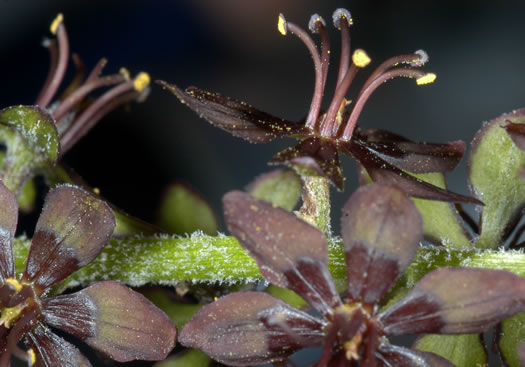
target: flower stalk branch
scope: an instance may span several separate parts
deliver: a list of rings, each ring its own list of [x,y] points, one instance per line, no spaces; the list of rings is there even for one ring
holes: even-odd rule
[[[173,285],[183,282],[202,283],[248,283],[263,279],[255,262],[232,236],[211,236],[194,234],[190,237],[160,236],[141,237],[121,239],[112,239],[99,256],[89,265],[81,269],[68,279],[68,286],[85,285],[104,280],[116,280],[132,286],[138,286],[150,283]],[[472,267],[511,271],[521,277],[525,277],[525,253],[518,251],[478,250],[462,250],[432,246],[419,248],[416,257],[405,273],[399,285],[410,288],[426,274],[440,267]],[[346,269],[341,241],[328,241],[329,269],[338,290],[342,290],[346,281]],[[16,268],[19,273],[23,271],[30,243],[30,239],[18,238],[14,243]]]

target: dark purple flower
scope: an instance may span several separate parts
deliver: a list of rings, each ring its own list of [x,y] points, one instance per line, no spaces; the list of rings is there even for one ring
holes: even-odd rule
[[[51,57],[51,64],[47,78],[34,105],[19,105],[0,109],[0,139],[6,148],[6,155],[0,168],[0,178],[7,187],[18,195],[24,183],[38,174],[44,174],[49,181],[63,182],[63,178],[54,169],[56,162],[103,117],[117,107],[132,100],[141,102],[148,96],[150,78],[148,74],[143,72],[132,78],[126,68],[121,68],[119,73],[105,76],[100,75],[108,60],[102,58],[86,77],[83,63],[77,54],[70,54],[68,37],[61,13],[52,23],[50,29],[52,34],[56,35],[57,40],[46,40],[44,44],[49,50]],[[61,94],[57,95],[65,76],[70,56],[75,64],[75,73],[70,83]],[[111,87],[99,96],[92,97],[90,93],[107,87]]]
[[[340,297],[328,272],[327,240],[320,231],[297,218],[294,214],[255,199],[243,192],[230,192],[224,198],[225,217],[230,230],[256,261],[265,279],[274,285],[291,289],[304,298],[321,317],[315,317],[263,292],[241,292],[228,295],[205,307],[182,330],[179,340],[185,346],[200,349],[218,361],[235,366],[261,364],[285,359],[294,352],[305,347],[322,346],[322,357],[316,366],[435,366],[451,366],[450,362],[434,354],[396,346],[389,343],[388,338],[393,336],[424,333],[458,334],[483,332],[492,325],[525,308],[525,281],[510,272],[468,268],[441,268],[424,276],[405,297],[385,310],[381,310],[381,301],[414,258],[422,236],[422,223],[420,215],[412,202],[394,185],[374,184],[358,188],[344,207],[342,219],[342,233],[349,289]]]
[[[0,290],[0,366],[8,366],[11,354],[33,365],[50,367],[71,366],[90,366],[89,362],[76,347],[55,334],[49,327],[56,328],[71,334],[117,361],[123,362],[137,359],[152,360],[164,359],[175,345],[176,329],[167,316],[141,295],[114,281],[98,282],[76,293],[48,297],[50,288],[93,260],[101,251],[110,238],[115,225],[115,219],[108,205],[85,191],[69,185],[60,186],[49,193],[36,227],[24,272],[20,279],[16,278],[13,245],[18,213],[16,198],[4,185],[0,183]],[[23,339],[28,351],[21,350],[17,345]]]
[[[301,140],[298,144],[277,154],[269,163],[276,164],[284,163],[304,166],[315,171],[329,179],[338,189],[343,190],[345,180],[339,161],[339,152],[352,157],[364,166],[374,181],[394,182],[403,188],[409,195],[423,198],[446,201],[480,203],[475,199],[453,193],[426,183],[406,173],[445,172],[453,169],[459,162],[465,150],[465,142],[459,141],[443,144],[415,143],[401,136],[386,131],[373,129],[363,131],[357,128],[357,120],[365,104],[374,91],[385,82],[396,77],[414,78],[419,85],[430,83],[435,79],[436,75],[418,70],[429,58],[422,49],[410,54],[392,57],[381,64],[369,77],[354,100],[350,101],[345,96],[358,71],[370,62],[368,55],[361,49],[355,50],[351,57],[349,26],[353,23],[350,14],[346,9],[337,9],[333,15],[333,24],[342,31],[341,56],[335,93],[329,107],[325,112],[320,111],[328,70],[330,51],[329,39],[324,20],[317,13],[311,17],[309,28],[312,33],[319,33],[321,37],[321,52],[305,30],[285,20],[282,13],[279,17],[278,29],[284,35],[290,32],[298,36],[311,53],[315,68],[315,87],[311,106],[305,121],[297,123],[278,118],[256,109],[248,104],[228,97],[191,87],[184,91],[174,85],[159,81],[161,85],[173,92],[183,103],[213,124],[236,136],[254,143],[264,143],[283,136],[289,136]],[[350,111],[345,110],[352,103]]]
[[[85,77],[84,66],[78,54],[70,54],[68,38],[62,14],[59,14],[52,23],[50,27],[51,33],[57,37],[57,41],[48,39],[44,44],[49,50],[51,58],[51,64],[47,78],[41,91],[36,100],[35,105],[47,110],[52,116],[55,122],[60,139],[61,146],[60,155],[64,154],[103,117],[117,107],[129,101],[144,99],[148,92],[149,74],[142,72],[132,79],[126,69],[122,68],[120,73],[101,77],[100,74],[107,63],[107,59],[101,59],[89,75]],[[76,71],[72,81],[55,103],[51,103],[64,79],[70,55],[75,63]],[[94,100],[87,99],[89,93],[104,86],[115,86]]]

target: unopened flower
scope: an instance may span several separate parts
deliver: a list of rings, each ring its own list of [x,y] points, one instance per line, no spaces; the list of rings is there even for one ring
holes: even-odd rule
[[[236,366],[260,364],[287,359],[294,352],[304,347],[322,346],[322,355],[316,366],[452,366],[450,362],[436,355],[390,344],[388,337],[424,333],[449,334],[481,333],[496,323],[525,308],[525,280],[509,272],[469,268],[441,268],[424,276],[405,297],[385,310],[380,309],[381,301],[415,257],[422,235],[422,219],[414,205],[398,187],[382,184],[373,184],[359,188],[346,204],[342,215],[342,233],[347,270],[348,290],[340,297],[329,274],[326,239],[321,232],[290,213],[238,191],[228,193],[224,198],[225,216],[229,229],[256,261],[265,279],[276,286],[289,288],[304,298],[321,317],[313,316],[263,292],[241,292],[228,295],[205,307],[183,328],[179,340],[183,345],[200,349],[219,362]]]
[[[457,141],[445,144],[416,143],[388,131],[373,129],[362,131],[357,127],[357,120],[365,104],[374,91],[385,82],[396,77],[414,78],[419,86],[433,82],[436,76],[416,69],[427,63],[428,55],[421,49],[411,54],[396,56],[385,61],[372,73],[353,101],[346,99],[347,92],[358,71],[369,64],[370,58],[363,49],[357,49],[351,55],[349,27],[353,23],[350,14],[346,9],[337,9],[333,15],[333,25],[342,31],[341,56],[337,79],[337,85],[330,105],[326,112],[320,111],[328,72],[330,45],[324,19],[316,14],[311,17],[309,28],[312,33],[319,33],[321,37],[321,52],[305,30],[286,20],[283,15],[279,15],[278,30],[284,35],[291,33],[297,35],[310,51],[315,66],[315,87],[311,105],[305,121],[297,123],[278,118],[256,109],[248,104],[228,97],[191,87],[184,91],[163,81],[158,82],[174,93],[183,103],[213,124],[236,136],[254,143],[266,143],[278,137],[288,136],[300,139],[300,143],[277,154],[269,163],[276,164],[282,163],[303,166],[316,171],[330,180],[338,189],[343,190],[344,180],[339,160],[339,152],[352,157],[364,166],[374,181],[385,181],[394,182],[400,186],[411,196],[437,200],[480,203],[477,200],[447,191],[426,183],[406,173],[442,172],[452,170],[460,160],[465,150],[465,142]]]
[[[18,209],[15,197],[4,185],[0,183],[0,311],[0,366],[8,366],[12,355],[33,365],[50,367],[71,366],[90,366],[89,362],[76,347],[53,332],[50,327],[56,328],[71,334],[115,360],[123,362],[137,359],[156,360],[164,359],[175,345],[176,329],[167,316],[141,295],[114,281],[99,282],[75,293],[50,297],[48,293],[51,287],[65,279],[75,271],[91,262],[100,253],[112,234],[115,224],[115,219],[108,205],[85,191],[68,185],[57,187],[48,194],[42,213],[38,221],[22,278],[16,277],[13,249],[13,242],[17,221]],[[19,348],[18,343],[23,340],[28,349],[24,351]]]

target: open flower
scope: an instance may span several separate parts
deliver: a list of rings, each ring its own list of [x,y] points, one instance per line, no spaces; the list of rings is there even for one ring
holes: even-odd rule
[[[525,308],[525,281],[510,272],[468,268],[441,268],[424,276],[405,297],[384,311],[380,310],[381,301],[414,258],[422,236],[421,218],[414,205],[398,187],[378,183],[359,188],[343,208],[342,231],[349,289],[340,297],[328,270],[327,243],[322,233],[290,213],[238,191],[228,193],[224,198],[225,217],[230,230],[256,261],[265,279],[275,285],[291,289],[303,297],[321,317],[313,316],[263,292],[241,292],[228,295],[205,307],[183,328],[179,340],[183,345],[200,349],[222,363],[239,366],[268,363],[285,359],[299,348],[322,346],[322,357],[316,366],[376,366],[451,366],[450,362],[434,354],[396,346],[388,342],[390,336],[424,333],[459,334],[483,332],[492,325]]]
[[[60,186],[49,193],[36,227],[24,272],[20,279],[16,278],[13,248],[13,242],[17,221],[18,210],[15,196],[0,182],[0,293],[0,366],[8,366],[11,355],[27,361],[29,365],[48,366],[90,366],[89,362],[77,348],[51,331],[50,326],[71,334],[117,361],[123,362],[137,359],[158,360],[165,358],[175,344],[176,330],[167,316],[141,295],[114,281],[99,282],[76,293],[48,297],[50,288],[93,260],[101,251],[111,236],[116,222],[108,205],[85,191],[68,185]],[[17,345],[22,339],[27,346],[27,352],[20,349]]]
[[[132,79],[128,71],[123,67],[119,73],[101,77],[100,75],[108,61],[102,58],[85,79],[84,66],[78,54],[72,54],[72,58],[75,65],[76,71],[72,81],[57,101],[53,103],[52,102],[64,78],[70,55],[68,38],[62,14],[59,14],[52,23],[50,27],[51,33],[57,36],[57,40],[46,40],[45,45],[49,50],[51,58],[49,73],[35,104],[51,113],[55,122],[60,137],[61,149],[61,154],[65,153],[103,117],[120,105],[133,100],[142,100],[147,96],[150,78],[147,73],[142,72]],[[91,102],[87,97],[90,92],[106,86],[115,86]]]
[[[452,170],[460,160],[465,150],[465,142],[457,141],[446,144],[415,143],[403,137],[386,131],[373,129],[362,131],[357,128],[357,120],[365,104],[376,89],[385,82],[396,77],[414,78],[419,86],[433,82],[436,76],[416,69],[427,62],[428,56],[424,51],[419,50],[411,54],[396,56],[385,61],[372,73],[353,102],[348,100],[345,96],[358,71],[368,65],[370,59],[363,49],[356,49],[351,56],[349,26],[353,23],[350,14],[346,9],[337,9],[333,15],[333,24],[342,31],[341,56],[337,79],[337,85],[329,107],[323,114],[321,107],[328,71],[330,52],[329,39],[323,18],[316,14],[311,17],[309,24],[310,31],[321,35],[321,53],[306,31],[285,19],[283,15],[279,16],[278,29],[284,36],[289,32],[296,35],[306,45],[314,61],[315,73],[315,87],[311,105],[305,122],[296,123],[272,116],[245,103],[228,97],[191,87],[184,91],[163,81],[158,82],[172,92],[186,105],[214,125],[253,143],[264,143],[283,136],[298,138],[302,142],[277,154],[269,163],[276,164],[282,163],[305,166],[328,178],[338,189],[343,190],[344,180],[339,159],[339,152],[351,156],[364,166],[374,181],[392,181],[400,186],[411,196],[437,200],[480,203],[476,200],[437,188],[406,173],[441,172]],[[345,109],[352,104],[351,111]]]
[[[145,99],[149,91],[150,76],[144,71],[131,78],[129,72],[123,67],[119,73],[105,76],[100,75],[108,60],[102,58],[85,78],[84,66],[79,56],[75,54],[70,55],[68,38],[62,15],[60,13],[52,23],[50,29],[52,34],[56,35],[57,40],[48,40],[43,44],[50,50],[51,64],[47,79],[34,105],[11,106],[0,110],[0,139],[8,149],[0,173],[0,178],[7,187],[18,194],[23,184],[37,173],[49,173],[59,159],[102,118],[117,107],[132,100],[141,101]],[[55,97],[64,79],[70,56],[74,60],[76,71],[71,82],[59,97]],[[106,87],[112,87],[97,97],[90,97],[91,92]]]

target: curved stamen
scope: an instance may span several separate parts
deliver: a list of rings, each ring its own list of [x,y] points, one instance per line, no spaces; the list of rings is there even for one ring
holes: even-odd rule
[[[44,47],[48,48],[50,55],[50,65],[48,73],[46,79],[42,88],[36,100],[37,101],[41,100],[46,92],[53,77],[55,73],[58,61],[58,49],[56,40],[45,39],[42,44]]]
[[[7,349],[0,359],[0,365],[4,366],[3,362],[9,362],[9,357],[11,353],[19,359],[23,361],[30,362],[32,358],[32,354],[24,351],[18,348],[17,344],[28,331],[33,327],[33,323],[40,313],[40,308],[36,302],[34,302],[17,321],[9,333],[7,339]],[[6,358],[5,355],[9,355]]]
[[[350,60],[350,55],[351,47],[349,27],[353,22],[349,11],[342,8],[340,8],[335,10],[332,17],[334,26],[341,31],[341,53],[338,73],[337,82],[336,86],[338,87],[347,73],[349,68]]]
[[[325,86],[328,72],[330,56],[330,40],[326,28],[326,24],[323,18],[317,14],[313,14],[311,18],[309,24],[309,28],[312,33],[320,33],[321,39],[321,60],[323,81],[322,86],[323,91]]]
[[[88,77],[85,82],[86,83],[87,83],[97,78],[102,72],[104,68],[107,64],[108,60],[105,58],[103,58],[98,61],[98,62],[88,76]]]
[[[329,137],[333,135],[334,130],[338,131],[335,127],[336,118],[343,102],[345,96],[359,69],[367,66],[370,61],[370,59],[364,50],[357,49],[352,57],[353,63],[343,79],[337,86],[333,99],[328,109],[320,132],[322,136]]]
[[[329,327],[323,342],[323,347],[321,357],[317,363],[316,366],[320,367],[324,367],[328,366],[329,361],[333,354],[333,345],[337,338],[338,333],[340,329],[338,325],[335,321],[339,321],[339,325],[342,320],[334,320]]]
[[[361,90],[344,128],[341,138],[343,141],[350,141],[358,118],[367,100],[380,85],[389,80],[398,77],[404,77],[415,78],[418,85],[428,84],[434,81],[436,77],[435,74],[424,72],[416,69],[406,68],[398,68],[387,71],[379,76]]]
[[[65,26],[63,23],[63,15],[59,14],[52,23],[50,29],[51,33],[56,35],[58,39],[58,60],[53,77],[45,91],[37,101],[36,104],[42,107],[48,106],[58,89],[64,77],[67,66],[69,54],[69,42]]]
[[[124,82],[111,89],[101,96],[82,113],[63,134],[60,139],[61,145],[61,149],[60,156],[66,152],[100,120],[104,116],[118,106],[134,98],[140,98],[141,94],[148,86],[150,79],[148,73],[139,73],[135,79]],[[135,91],[128,94],[129,91]]]
[[[368,328],[366,338],[366,342],[364,343],[363,362],[367,362],[370,363],[375,360],[375,352],[377,351],[378,337],[378,331],[377,326],[374,324]]]
[[[61,156],[66,153],[69,149],[85,135],[104,117],[111,112],[117,108],[129,102],[134,101],[140,103],[146,98],[142,96],[149,94],[147,93],[141,93],[136,91],[132,91],[117,97],[100,109],[88,119],[90,120],[84,124],[84,128],[77,131],[77,133],[70,137],[69,142],[64,141],[64,144],[61,145],[61,149],[60,154]]]
[[[60,98],[62,101],[67,97],[83,84],[84,79],[85,75],[85,66],[78,54],[72,53],[72,58],[75,68],[75,72],[73,78],[62,94]]]
[[[0,288],[0,308],[4,308],[7,307],[7,304],[9,300],[13,293],[13,290],[9,287],[5,285],[1,287]]]
[[[413,67],[418,67],[422,66],[427,62],[429,58],[425,51],[419,50],[411,54],[400,55],[389,58],[376,68],[364,84],[362,90],[366,89],[371,82],[379,76],[387,71],[387,70],[400,64],[408,64]]]
[[[120,74],[115,74],[96,79],[90,82],[86,83],[72,93],[60,104],[54,112],[53,115],[58,124],[66,114],[72,111],[82,99],[83,99],[92,91],[100,87],[112,85],[124,82],[126,79],[124,75]]]
[[[298,26],[285,20],[284,16],[280,13],[278,23],[278,29],[282,35],[286,35],[288,31],[296,35],[305,45],[308,49],[313,59],[315,71],[315,85],[314,92],[310,108],[305,125],[308,129],[313,130],[315,127],[319,114],[323,93],[323,79],[321,58],[316,45],[309,35],[302,29]]]

